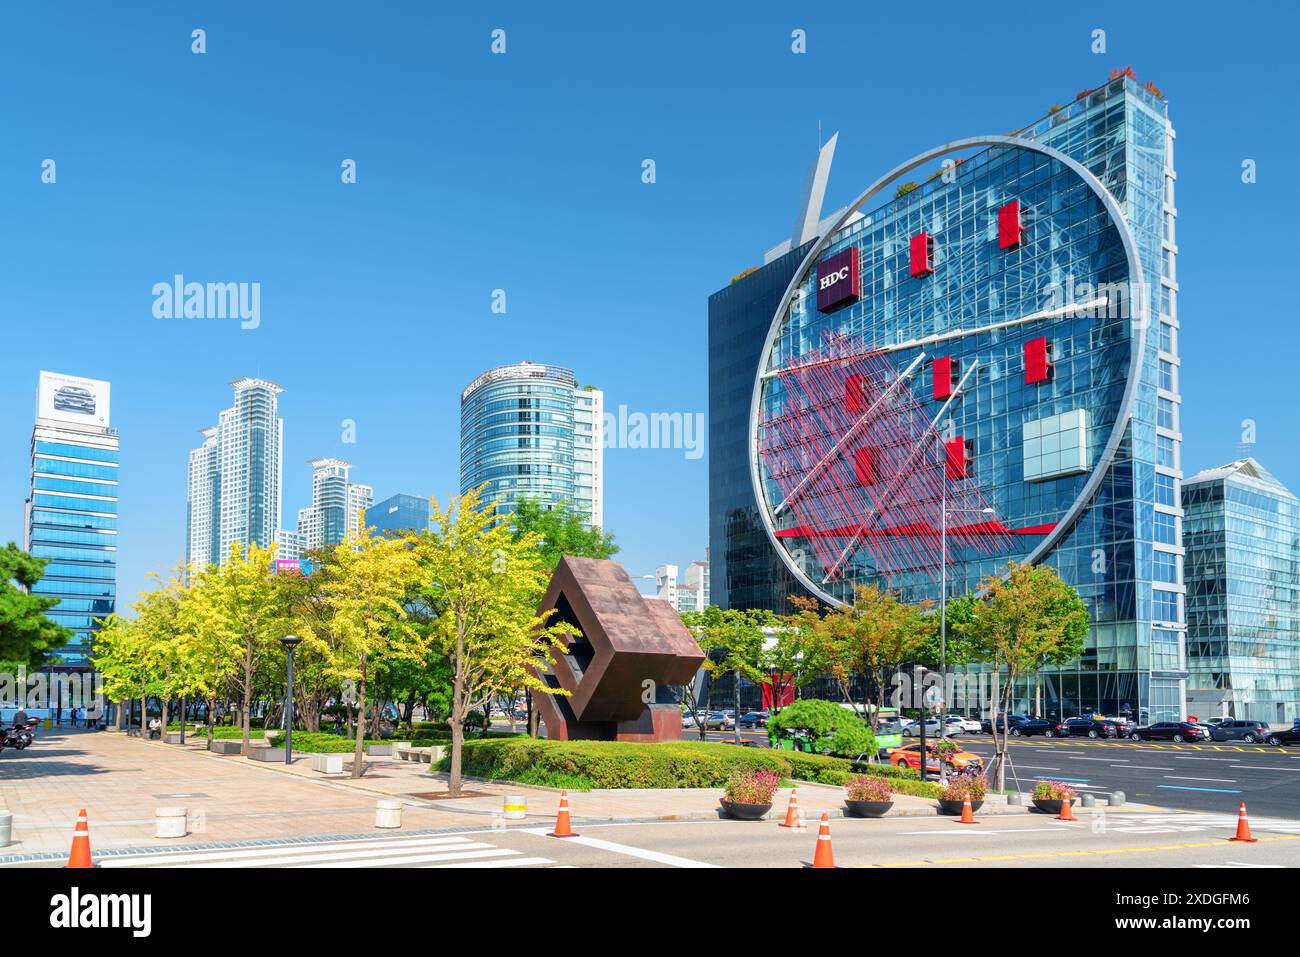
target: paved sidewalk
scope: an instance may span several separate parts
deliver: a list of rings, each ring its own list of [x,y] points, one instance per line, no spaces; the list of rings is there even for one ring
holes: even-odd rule
[[[14,844],[0,850],[0,857],[67,851],[78,809],[86,807],[95,850],[289,839],[374,831],[375,801],[391,797],[404,802],[402,831],[472,828],[489,824],[534,827],[554,821],[560,794],[552,789],[470,780],[464,786],[480,796],[446,800],[447,775],[429,771],[429,765],[386,758],[367,758],[365,775],[359,780],[313,772],[309,755],[296,755],[293,765],[256,763],[238,755],[211,755],[202,737],[182,747],[111,733],[56,729],[42,732],[31,749],[0,752],[0,805],[13,812]],[[717,819],[720,788],[599,790],[569,793],[574,823],[588,822]],[[810,825],[824,812],[835,818],[843,816],[843,789],[806,783],[799,788],[800,813]],[[155,809],[182,805],[190,811],[190,834],[183,839],[154,838]],[[897,794],[890,817],[933,816],[937,808],[932,800]],[[505,794],[524,796],[529,813],[522,821],[503,822],[500,817]],[[1031,813],[1025,808],[1007,806],[1003,797],[992,796],[978,816]],[[769,817],[784,819],[790,791],[781,789]]]

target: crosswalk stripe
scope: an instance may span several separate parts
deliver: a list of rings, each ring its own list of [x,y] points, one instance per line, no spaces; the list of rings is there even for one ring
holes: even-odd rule
[[[487,868],[546,865],[556,863],[549,859],[541,857],[520,857],[514,858],[485,861],[473,860],[427,865],[431,868]],[[572,867],[572,865],[563,865],[567,867]]]
[[[224,859],[249,859],[278,857],[288,855],[315,855],[330,850],[381,850],[387,848],[400,850],[426,846],[433,847],[469,844],[468,838],[449,836],[420,838],[380,839],[364,841],[319,842],[307,844],[269,847],[217,849],[191,853],[180,852],[154,855],[104,858],[101,863],[106,868],[153,866],[164,866],[194,862],[213,862]]]
[[[408,854],[397,855],[377,849],[358,851],[333,851],[323,850],[313,855],[293,855],[252,860],[232,859],[177,865],[181,868],[277,867],[322,867],[345,866],[351,867],[380,866],[390,863],[440,859],[439,854],[486,854],[493,850],[493,845],[467,842],[463,844],[433,846],[426,849],[407,848]]]

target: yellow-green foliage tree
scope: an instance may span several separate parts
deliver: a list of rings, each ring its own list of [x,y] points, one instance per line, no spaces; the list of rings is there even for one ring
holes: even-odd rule
[[[117,725],[122,728],[124,704],[137,695],[142,685],[148,684],[147,666],[132,621],[116,614],[110,614],[101,620],[93,635],[90,657],[91,664],[100,675],[105,699],[119,703]],[[141,712],[141,728],[145,724],[143,706]]]
[[[443,509],[435,498],[431,502],[433,529],[420,535],[416,545],[421,563],[422,601],[434,617],[429,631],[436,648],[448,658],[453,674],[449,721],[452,734],[449,793],[460,794],[462,778],[461,760],[466,717],[475,709],[485,709],[494,695],[514,689],[527,689],[537,693],[554,693],[533,669],[552,666],[565,647],[563,636],[573,631],[567,626],[550,626],[547,616],[537,614],[537,607],[550,576],[534,533],[512,534],[509,517],[495,514],[496,503],[482,503],[481,488],[466,492]]]
[[[991,575],[980,583],[981,600],[974,605],[971,619],[961,625],[972,643],[976,659],[989,663],[1004,682],[1000,697],[1000,714],[1007,715],[1018,678],[1042,666],[1043,662],[1054,662],[1081,653],[1091,619],[1086,606],[1074,588],[1063,582],[1051,566],[1011,563],[1005,576]],[[994,719],[996,755],[996,788],[1004,789],[1008,723]]]
[[[246,548],[236,542],[231,548],[229,560],[224,566],[210,568],[202,573],[192,590],[192,629],[200,642],[211,642],[215,652],[208,659],[224,657],[232,664],[228,679],[241,700],[242,751],[247,754],[250,736],[250,712],[260,669],[266,656],[291,629],[293,624],[289,602],[274,573],[275,545],[265,548],[255,543]]]
[[[329,608],[329,630],[322,628],[319,618],[298,618],[305,627],[304,643],[324,657],[330,675],[338,681],[355,681],[360,712],[357,718],[352,778],[360,777],[364,770],[363,757],[366,722],[367,687],[376,658],[422,660],[426,648],[418,631],[408,625],[404,598],[419,569],[415,549],[409,538],[373,538],[367,528],[349,535],[335,548],[329,576],[321,585],[322,602]]]

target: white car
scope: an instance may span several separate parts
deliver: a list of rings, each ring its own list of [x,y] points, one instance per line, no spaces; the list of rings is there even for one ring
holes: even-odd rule
[[[961,733],[979,733],[981,730],[981,725],[978,719],[971,718],[958,715],[947,715],[944,719],[946,724],[955,728],[959,728]]]

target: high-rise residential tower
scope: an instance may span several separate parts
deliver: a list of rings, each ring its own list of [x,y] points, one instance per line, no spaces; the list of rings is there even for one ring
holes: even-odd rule
[[[1256,461],[1251,457],[1195,474],[1183,483],[1181,499],[1184,515],[1188,688],[1188,709],[1203,720],[1217,715],[1286,725],[1300,717],[1300,499]],[[1179,557],[1157,553],[1156,579],[1172,580],[1177,576]]]
[[[202,429],[203,444],[190,452],[187,488],[187,561],[193,569],[223,563],[229,556],[232,543],[256,543],[265,547],[277,541],[281,527],[283,422],[278,415],[278,398],[283,390],[276,384],[265,379],[245,377],[233,381],[234,405],[219,414],[216,426]]]
[[[321,458],[309,462],[313,468],[312,493],[312,506],[298,510],[297,543],[302,551],[339,544],[350,532],[359,531],[361,514],[372,506],[373,490],[370,486],[351,483],[350,478],[351,463],[335,458]]]
[[[60,600],[46,615],[74,633],[70,643],[53,654],[55,668],[80,669],[88,667],[87,655],[96,620],[115,611],[118,516],[119,438],[109,419],[110,387],[109,382],[42,371],[39,379],[37,411],[31,442],[31,484],[25,507],[24,548],[34,556],[48,560],[43,578],[31,589],[33,594]]]
[[[500,510],[508,512],[519,498],[537,498],[550,507],[564,500],[591,526],[603,525],[603,393],[590,387],[579,387],[573,372],[563,367],[526,362],[491,369],[475,379],[461,394],[461,422],[460,487],[462,493],[486,483],[485,500],[500,499]]]

